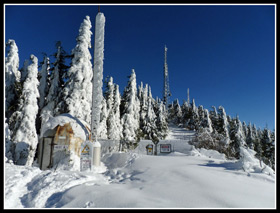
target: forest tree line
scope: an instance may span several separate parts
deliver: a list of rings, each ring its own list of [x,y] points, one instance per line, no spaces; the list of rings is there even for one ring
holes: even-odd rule
[[[63,48],[61,42],[56,42],[56,52],[50,56],[45,55],[43,61],[39,63],[37,57],[32,55],[24,63],[23,67],[19,69],[19,61],[18,48],[14,40],[9,39],[6,44],[7,55],[5,63],[5,138],[6,158],[20,165],[31,165],[35,156],[40,132],[43,125],[52,117],[67,113],[84,121],[90,125],[91,119],[92,89],[92,57],[89,50],[91,46],[91,23],[88,15],[81,24],[75,47],[69,55]],[[257,129],[255,125],[242,123],[238,117],[232,118],[226,114],[225,109],[221,106],[217,109],[213,106],[211,112],[201,106],[196,107],[194,99],[190,102],[185,100],[181,106],[177,99],[166,109],[164,103],[158,98],[153,98],[151,87],[147,84],[137,85],[135,70],[132,69],[127,85],[121,95],[119,85],[113,82],[113,77],[106,77],[104,81],[104,91],[101,103],[100,123],[97,136],[102,139],[117,140],[121,142],[120,150],[125,151],[136,148],[141,139],[151,140],[156,144],[168,135],[168,125],[172,123],[196,132],[196,139],[191,143],[200,148],[214,149],[225,154],[229,158],[240,159],[240,147],[247,147],[255,151],[258,158],[273,168],[275,164],[275,133],[265,128],[263,130]],[[72,61],[68,66],[66,60]]]

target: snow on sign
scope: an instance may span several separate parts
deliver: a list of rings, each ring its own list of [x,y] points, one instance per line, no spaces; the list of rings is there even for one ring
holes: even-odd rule
[[[163,153],[170,153],[171,151],[171,144],[160,144],[160,152]]]

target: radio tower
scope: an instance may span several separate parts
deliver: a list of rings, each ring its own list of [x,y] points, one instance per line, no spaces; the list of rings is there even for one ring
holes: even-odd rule
[[[169,100],[169,99],[171,95],[169,85],[169,77],[168,73],[167,56],[167,48],[165,45],[165,50],[164,67],[164,85],[163,98],[163,102],[166,108],[166,110],[168,110]]]

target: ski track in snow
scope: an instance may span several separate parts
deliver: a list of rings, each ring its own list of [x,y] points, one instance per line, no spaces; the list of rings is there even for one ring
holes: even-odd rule
[[[5,174],[5,208],[273,208],[275,201],[275,179],[268,175],[257,173],[246,173],[239,169],[234,161],[226,161],[223,155],[214,150],[196,149],[187,142],[194,136],[194,132],[181,128],[170,126],[167,138],[159,143],[172,143],[173,152],[167,155],[158,152],[158,156],[147,156],[145,150],[146,145],[153,142],[144,139],[134,151],[126,153],[106,153],[102,159],[102,165],[106,167],[103,173],[56,170],[41,171],[38,167],[29,167],[17,166],[6,163]]]

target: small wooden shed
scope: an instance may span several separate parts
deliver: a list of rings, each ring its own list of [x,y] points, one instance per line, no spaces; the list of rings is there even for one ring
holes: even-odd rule
[[[49,169],[57,165],[61,159],[60,158],[62,152],[69,158],[66,162],[67,164],[70,161],[72,167],[76,167],[76,169],[79,169],[80,163],[80,154],[81,144],[85,141],[90,139],[90,126],[85,122],[68,114],[63,114],[51,118],[43,125],[39,139],[38,156],[38,161],[40,169],[43,170]]]

